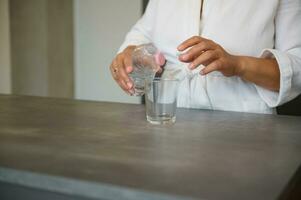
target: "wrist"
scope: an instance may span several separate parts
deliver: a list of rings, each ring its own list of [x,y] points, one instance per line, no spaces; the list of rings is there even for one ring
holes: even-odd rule
[[[245,72],[245,68],[246,64],[245,65],[246,59],[246,58],[242,56],[235,56],[235,75],[241,77],[241,78],[243,77]]]

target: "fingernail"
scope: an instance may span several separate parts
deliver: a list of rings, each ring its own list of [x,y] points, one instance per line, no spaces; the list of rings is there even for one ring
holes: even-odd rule
[[[132,89],[130,90],[129,91],[130,95],[133,96],[134,94],[134,90]]]
[[[127,81],[127,85],[129,89],[132,88],[133,84],[129,81]]]
[[[188,57],[188,55],[186,54],[181,54],[180,57],[182,60],[186,60]]]
[[[193,67],[194,67],[192,63],[191,62],[188,66],[189,69],[193,69]]]
[[[131,72],[132,71],[132,67],[131,66],[127,66],[129,67],[126,67],[127,72]]]

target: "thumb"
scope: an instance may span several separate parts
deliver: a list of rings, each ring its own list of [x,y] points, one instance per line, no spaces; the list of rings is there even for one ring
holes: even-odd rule
[[[131,56],[125,56],[124,61],[123,59],[125,69],[127,73],[131,73],[133,71],[132,60]]]

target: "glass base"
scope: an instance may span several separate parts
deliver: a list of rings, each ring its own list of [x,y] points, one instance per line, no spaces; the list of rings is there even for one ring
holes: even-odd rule
[[[160,115],[162,116],[157,116],[153,117],[149,116],[146,116],[148,122],[152,124],[158,125],[167,124],[174,124],[176,121],[176,116],[170,117],[172,116]]]

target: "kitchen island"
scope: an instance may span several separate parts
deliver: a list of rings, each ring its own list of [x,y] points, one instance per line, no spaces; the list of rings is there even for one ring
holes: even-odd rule
[[[173,125],[151,125],[145,120],[145,105],[86,101],[10,95],[0,95],[0,199],[70,199],[87,200],[91,199],[110,200],[149,200],[153,199],[164,200],[191,200],[195,199],[214,200],[263,200],[292,199],[296,194],[301,176],[301,117],[240,113],[190,109],[177,109],[177,123]]]

